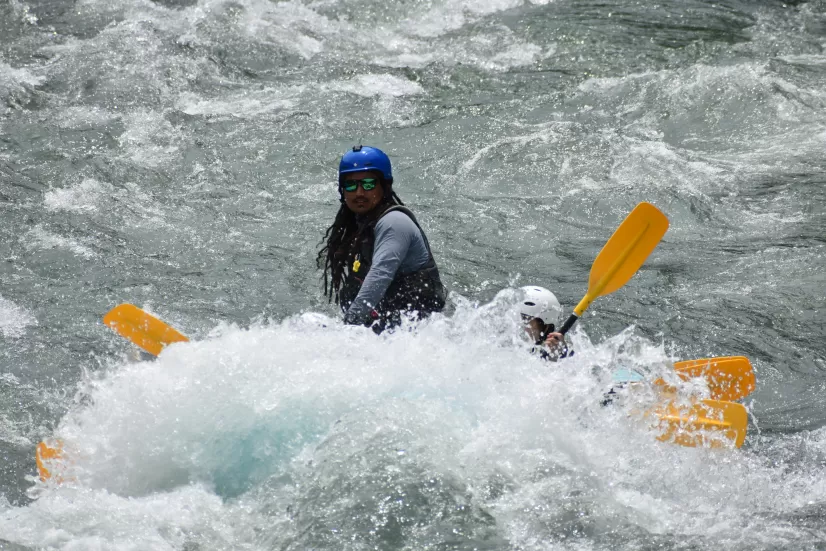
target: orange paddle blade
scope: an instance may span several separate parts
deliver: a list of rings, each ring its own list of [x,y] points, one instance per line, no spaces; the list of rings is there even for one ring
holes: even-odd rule
[[[653,412],[658,418],[657,424],[663,431],[657,439],[691,447],[699,446],[716,448],[733,446],[738,448],[742,446],[747,433],[748,416],[745,407],[740,403],[712,400],[704,400],[690,405],[684,405],[668,402],[658,407]]]
[[[36,449],[36,463],[40,478],[44,482],[51,478],[52,474],[49,469],[55,462],[59,462],[63,458],[62,447],[62,442],[58,441],[54,448],[43,442],[39,443]]]
[[[588,290],[585,296],[574,309],[575,316],[581,316],[595,298],[612,293],[624,285],[639,269],[660,241],[668,228],[669,222],[665,215],[650,203],[641,202],[628,215],[602,249],[592,265],[590,273]]]
[[[744,398],[754,391],[756,384],[754,372],[749,360],[744,357],[732,356],[682,361],[674,363],[674,367],[681,379],[686,380],[697,377],[705,378],[709,389],[711,398],[715,400],[732,401]],[[666,391],[677,391],[674,387],[668,386],[662,378],[655,380],[655,384],[663,386]]]
[[[103,318],[104,324],[108,326],[144,350],[154,355],[160,354],[164,347],[175,342],[186,342],[188,338],[172,327],[155,317],[131,304],[120,304],[108,312]],[[52,469],[64,461],[63,443],[59,440],[52,446],[42,442],[36,447],[36,463],[41,480],[46,481],[53,477]],[[62,482],[61,477],[55,477],[56,482]]]
[[[172,327],[162,321],[131,304],[120,304],[107,313],[103,319],[104,324],[114,329],[117,333],[126,338],[144,350],[156,356],[168,345],[175,342],[187,342],[188,338]]]

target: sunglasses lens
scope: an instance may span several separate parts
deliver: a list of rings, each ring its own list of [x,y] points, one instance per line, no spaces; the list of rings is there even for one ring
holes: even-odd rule
[[[351,181],[353,180],[349,181],[343,186],[345,191],[349,192],[353,192],[357,190],[358,186],[358,181]]]
[[[361,180],[361,183],[362,187],[365,191],[369,191],[375,188],[377,184],[375,179],[369,178],[370,179],[365,179]]]

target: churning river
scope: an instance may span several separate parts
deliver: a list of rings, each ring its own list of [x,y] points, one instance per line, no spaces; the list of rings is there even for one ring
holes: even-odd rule
[[[7,0],[0,4],[0,550],[25,550],[571,550],[646,549],[823,550],[826,540],[826,2],[656,0]],[[451,296],[449,309],[416,327],[376,336],[369,329],[346,326],[323,295],[314,256],[337,210],[336,171],[341,154],[359,143],[381,147],[394,161],[395,189],[423,224]],[[652,377],[669,373],[669,361],[743,354],[754,364],[758,388],[747,400],[750,434],[741,450],[686,448],[659,442],[620,408],[598,405],[617,368],[631,368]],[[640,201],[652,202],[669,217],[671,228],[640,272],[623,288],[594,302],[571,336],[577,355],[550,367],[529,354],[510,309],[515,288],[531,283],[552,289],[569,312],[586,291],[591,261],[626,214]],[[178,328],[193,340],[167,348],[156,361],[134,361],[134,347],[101,323],[102,314],[121,302],[135,303]],[[39,482],[33,460],[36,443],[56,436],[72,449],[73,478],[61,484]]]

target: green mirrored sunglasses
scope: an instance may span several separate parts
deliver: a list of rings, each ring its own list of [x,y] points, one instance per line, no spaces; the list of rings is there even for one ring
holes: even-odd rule
[[[343,182],[342,186],[345,191],[350,192],[355,192],[360,184],[364,191],[370,191],[374,189],[378,184],[378,179],[374,178],[366,178],[358,180],[354,179]]]

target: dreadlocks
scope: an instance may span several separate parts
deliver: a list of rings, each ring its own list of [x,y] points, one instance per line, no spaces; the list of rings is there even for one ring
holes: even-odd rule
[[[359,225],[355,214],[346,205],[343,201],[331,226],[328,227],[320,243],[326,243],[318,252],[316,261],[318,269],[323,269],[324,294],[332,301],[339,303],[339,290],[345,278],[344,268],[352,261],[358,251],[358,241],[365,224]],[[391,185],[382,181],[385,191],[384,200],[376,207],[375,212],[382,212],[391,205],[404,205],[401,200],[392,189]]]

